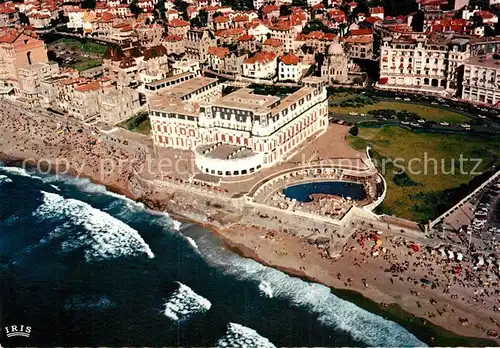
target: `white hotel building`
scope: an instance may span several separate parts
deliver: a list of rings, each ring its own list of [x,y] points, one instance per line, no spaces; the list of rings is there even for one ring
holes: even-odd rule
[[[381,49],[380,70],[380,77],[377,88],[396,91],[440,95],[444,96],[457,94],[460,68],[470,56],[469,39],[440,37],[423,37],[401,36],[397,38],[384,37]]]
[[[494,60],[491,55],[487,56],[471,57],[465,64],[463,81],[462,86],[462,98],[468,101],[496,106],[500,106],[500,60]]]
[[[251,89],[242,88],[221,98],[220,85],[216,79],[198,77],[166,89],[161,93],[150,97],[149,105],[153,139],[156,146],[169,147],[194,151],[196,165],[202,173],[219,176],[237,176],[251,174],[262,168],[271,166],[295,153],[299,146],[308,139],[319,136],[328,128],[328,109],[326,89],[323,80],[316,78],[307,78],[303,80],[304,86],[294,93],[282,98],[275,96],[254,94]]]

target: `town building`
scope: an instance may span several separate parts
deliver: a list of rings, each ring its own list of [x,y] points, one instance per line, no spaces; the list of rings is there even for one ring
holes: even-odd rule
[[[266,52],[262,51],[257,53],[251,57],[246,59],[243,65],[243,75],[249,77],[254,78],[271,79],[275,77],[277,68],[276,54],[272,52]]]
[[[488,104],[496,107],[500,105],[500,60],[492,58],[494,57],[490,55],[488,56],[477,56],[469,58],[464,65],[464,69],[461,96],[462,99],[475,103]]]
[[[0,95],[8,95],[19,91],[19,78],[18,73],[21,68],[38,63],[48,62],[47,53],[44,42],[38,38],[35,34],[25,31],[13,29],[3,29],[0,33]]]
[[[57,62],[39,62],[19,69],[18,75],[19,77],[19,83],[20,95],[17,100],[28,106],[34,106],[39,104],[40,85],[44,79],[55,76],[59,74],[59,67]]]
[[[321,76],[324,77],[329,84],[343,84],[348,82],[348,58],[346,54],[342,45],[337,42],[332,42],[327,51],[327,55],[324,60],[323,64],[321,68]]]
[[[225,69],[225,59],[230,53],[228,48],[224,47],[217,47],[213,46],[208,48],[208,66],[213,70],[219,72],[223,72]]]
[[[231,74],[235,76],[243,76],[243,67],[244,63],[248,56],[244,50],[237,50],[230,53],[225,59],[225,63],[224,72],[227,74]]]
[[[351,30],[348,37],[345,40],[345,44],[348,49],[348,54],[350,58],[363,59],[373,59],[373,35],[371,29],[360,29],[356,30]]]
[[[380,79],[377,85],[380,89],[384,89],[440,95],[456,95],[459,80],[460,68],[465,60],[470,57],[469,39],[457,38],[446,36],[433,35],[429,37],[423,36],[417,38],[402,35],[397,38],[384,38],[381,49],[380,70]]]
[[[167,27],[168,25],[168,34],[171,35],[176,35],[184,38],[189,29],[189,22],[182,20],[178,18],[175,18],[168,22]]]
[[[122,88],[108,88],[98,95],[99,108],[100,118],[101,122],[108,124],[116,124],[122,121],[133,117],[140,109],[139,93],[138,93],[137,89],[128,88],[127,86]]]
[[[262,168],[272,166],[294,154],[303,143],[322,134],[328,127],[328,109],[326,88],[322,80],[317,78],[304,79],[304,87],[285,97],[255,94],[250,88],[243,88],[222,97],[218,91],[220,84],[214,79],[198,77],[174,86],[164,94],[152,97],[149,106],[149,113],[152,126],[153,139],[156,146],[176,148],[193,151],[196,165],[200,172],[207,175],[222,176],[244,176],[258,171]],[[218,93],[218,98],[207,97]],[[200,99],[200,91],[205,94]]]
[[[172,64],[172,67],[174,76],[188,72],[193,73],[199,73],[200,69],[200,62],[196,60],[185,58]]]
[[[203,64],[207,59],[208,51],[209,46],[216,46],[216,41],[214,36],[209,30],[205,29],[192,29],[187,31],[187,32],[184,44],[185,46],[185,51],[187,58],[195,60]]]
[[[298,58],[295,54],[291,53],[287,53],[279,58],[278,67],[278,81],[290,81],[297,82],[301,79],[302,75],[303,66]]]

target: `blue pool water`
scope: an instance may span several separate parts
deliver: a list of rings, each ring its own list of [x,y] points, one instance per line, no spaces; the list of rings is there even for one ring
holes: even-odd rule
[[[366,196],[362,184],[348,182],[334,181],[330,181],[326,182],[315,182],[295,185],[287,187],[283,191],[286,196],[292,199],[295,199],[300,202],[312,202],[311,194],[329,194],[345,198],[350,197],[354,200],[361,200],[367,197]]]

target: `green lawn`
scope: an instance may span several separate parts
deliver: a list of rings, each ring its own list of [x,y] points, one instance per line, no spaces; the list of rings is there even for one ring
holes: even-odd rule
[[[151,125],[149,121],[149,119],[147,119],[143,121],[133,130],[136,132],[141,133],[146,135],[150,135],[151,133]]]
[[[356,98],[356,97],[360,95],[355,93],[349,92],[344,92],[340,93],[336,93],[329,96],[329,100],[336,102],[341,102],[347,100]]]
[[[82,71],[96,67],[102,65],[102,61],[99,59],[90,59],[92,60],[88,60],[76,63],[72,65],[77,71]]]
[[[340,114],[347,114],[351,112],[355,112],[359,114],[373,110],[388,109],[392,109],[397,111],[406,110],[417,114],[424,119],[437,122],[460,123],[466,122],[470,120],[469,118],[456,112],[442,109],[425,105],[420,105],[408,103],[387,101],[380,101],[378,103],[361,107],[336,107],[330,106],[328,111]]]
[[[460,170],[460,155],[467,159],[480,159],[481,163],[475,171],[480,172],[485,171],[495,164],[500,165],[500,137],[492,138],[479,137],[472,135],[447,135],[432,133],[415,133],[400,127],[388,126],[380,128],[366,128],[360,127],[358,136],[349,136],[348,140],[354,148],[363,149],[368,145],[374,150],[374,157],[388,184],[388,194],[378,211],[421,222],[437,217],[453,204],[451,200],[462,194],[458,189],[462,185],[466,184],[474,177],[471,173],[475,166],[475,162],[467,161],[463,163],[463,171]],[[402,165],[405,169],[407,175],[394,176],[400,167],[397,165]],[[385,164],[381,163],[385,158]]]
[[[118,126],[122,127],[131,131],[132,131],[147,135],[150,135],[151,131],[151,125],[149,120],[148,113],[142,112],[137,114],[133,117],[118,124]]]
[[[65,45],[76,51],[81,51],[85,53],[89,53],[93,54],[104,55],[107,49],[107,46],[85,39],[80,40],[69,38],[62,38],[50,44],[53,45]]]

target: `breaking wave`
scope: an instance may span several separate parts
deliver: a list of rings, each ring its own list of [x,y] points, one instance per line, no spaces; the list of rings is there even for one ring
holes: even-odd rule
[[[422,342],[404,328],[392,321],[384,319],[334,295],[327,286],[315,283],[310,283],[288,275],[272,268],[264,266],[250,259],[244,259],[228,253],[221,254],[213,248],[204,249],[205,245],[200,245],[203,254],[208,262],[220,268],[223,272],[240,280],[256,281],[261,292],[272,290],[273,298],[279,298],[287,300],[293,305],[303,308],[312,313],[316,314],[320,323],[327,326],[344,332],[359,341],[371,346],[426,346]]]
[[[1,171],[19,176],[27,177],[31,177],[32,175],[26,170],[22,168],[18,167],[5,167],[2,165],[0,165],[0,167]]]
[[[0,183],[11,183],[12,181],[8,176],[4,175],[0,175]]]
[[[262,281],[258,286],[261,293],[265,296],[269,298],[273,298],[273,291],[271,286],[268,282],[264,281]]]
[[[239,324],[233,323],[229,323],[227,327],[226,333],[218,342],[217,346],[222,348],[237,347],[250,347],[269,348],[276,347],[266,338],[261,336],[254,330]]]
[[[191,288],[177,281],[179,288],[175,290],[165,304],[164,315],[172,320],[181,322],[189,319],[194,315],[207,312],[211,307],[210,301],[194,292]]]
[[[196,243],[194,239],[188,236],[185,236],[185,237],[188,242],[195,250],[199,251],[198,245]]]
[[[125,256],[136,256],[145,254],[150,258],[155,257],[150,248],[137,231],[121,221],[102,211],[94,208],[88,204],[74,199],[67,199],[57,194],[41,191],[43,195],[43,202],[32,215],[40,219],[51,219],[60,223],[46,238],[41,240],[41,244],[60,239],[63,235],[65,239],[61,244],[62,251],[67,252],[77,249],[83,248],[87,262],[118,258]]]

